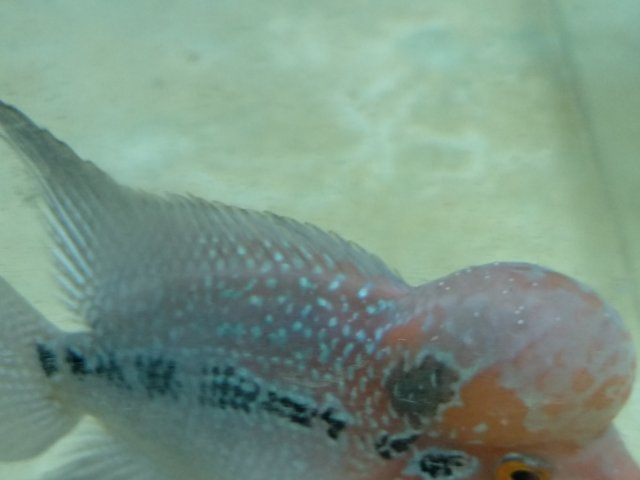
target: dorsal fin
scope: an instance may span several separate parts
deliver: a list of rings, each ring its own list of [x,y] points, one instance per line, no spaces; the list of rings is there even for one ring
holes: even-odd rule
[[[256,276],[271,263],[289,266],[295,275],[304,276],[306,272],[324,270],[331,273],[327,280],[336,276],[388,292],[405,290],[407,285],[374,256],[352,243],[312,226],[272,214],[255,212],[191,197],[150,195],[119,185],[89,161],[82,160],[66,145],[35,125],[22,112],[0,103],[0,123],[8,139],[36,169],[45,190],[59,276],[71,308],[95,326],[105,318],[129,318],[165,294],[173,279],[210,283],[213,278],[232,278]],[[276,275],[288,276],[286,269],[280,268]]]

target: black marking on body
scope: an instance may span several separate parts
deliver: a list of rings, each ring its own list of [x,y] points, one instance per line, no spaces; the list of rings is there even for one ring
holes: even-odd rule
[[[399,362],[391,372],[385,382],[385,386],[389,392],[393,409],[399,414],[407,418],[413,428],[421,428],[424,419],[429,419],[435,416],[439,408],[453,399],[455,392],[454,386],[459,379],[458,372],[432,356],[428,355],[417,365],[405,372],[404,362]]]
[[[76,349],[69,347],[65,349],[65,360],[72,375],[79,379],[83,380],[89,376],[94,376],[105,381],[119,389],[132,391],[136,385],[142,386],[149,398],[163,397],[168,396],[177,400],[182,387],[181,383],[177,380],[177,365],[175,360],[156,355],[156,356],[135,355],[131,365],[131,359],[122,366],[122,361],[118,361],[114,352],[95,352],[88,356]],[[136,374],[128,379],[124,372],[131,367]]]
[[[279,395],[274,391],[267,391],[267,399],[262,401],[259,405],[264,411],[289,420],[294,423],[307,427],[312,427],[312,419],[318,415],[317,410],[310,405],[305,404],[304,400],[295,400],[285,395]]]
[[[92,372],[87,368],[86,363],[85,357],[79,352],[71,348],[67,348],[65,352],[65,361],[69,367],[72,374],[79,377],[83,377],[88,374]]]
[[[238,410],[250,414],[265,413],[279,417],[306,428],[312,428],[319,424],[324,426],[327,436],[336,441],[348,425],[345,415],[338,409],[332,406],[321,406],[311,398],[289,394],[271,386],[265,385],[248,373],[241,372],[232,366],[217,366],[201,368],[202,380],[198,383],[197,400],[201,406],[222,409]],[[89,357],[76,348],[67,347],[65,351],[64,361],[68,366],[72,375],[83,382],[88,376],[94,376],[105,381],[119,389],[131,391],[138,385],[143,388],[149,399],[167,397],[177,400],[183,392],[183,387],[179,379],[179,365],[175,360],[158,355],[153,356],[139,354],[129,358],[124,364],[111,352],[92,353]],[[55,363],[55,355],[46,348],[39,348],[38,354],[45,373],[54,371]],[[135,375],[125,375],[130,371]]]
[[[55,352],[45,345],[37,342],[36,347],[38,357],[41,367],[47,377],[50,377],[57,372],[58,372],[59,368],[57,364],[57,358]]]
[[[209,377],[207,381],[201,382],[198,400],[200,404],[224,409],[230,408],[250,413],[251,407],[255,402],[260,392],[260,386],[252,379],[237,375],[233,367],[228,367],[222,368],[215,366],[209,369],[205,368],[202,372],[205,376]]]
[[[332,440],[337,440],[340,434],[347,427],[347,422],[340,415],[337,410],[331,407],[323,408],[318,408],[312,400],[291,397],[285,393],[279,393],[273,389],[266,391],[266,399],[258,403],[258,408],[270,413],[278,416],[305,427],[312,428],[316,419],[321,420],[327,427],[326,433]]]
[[[466,464],[466,459],[464,456],[455,454],[438,454],[434,453],[425,455],[420,461],[420,469],[430,477],[428,478],[445,478],[453,476],[455,470],[465,466]]]
[[[441,479],[452,480],[460,480],[467,479],[476,472],[479,463],[476,457],[471,456],[462,451],[432,448],[425,451],[419,452],[410,463],[405,473],[427,480],[437,480]]]
[[[347,423],[344,419],[340,419],[338,412],[331,408],[326,408],[320,415],[320,417],[329,427],[327,431],[328,435],[333,439],[337,439],[339,434],[347,427]]]
[[[391,435],[385,432],[376,439],[374,445],[377,453],[384,459],[392,459],[409,450],[409,447],[418,439],[420,435],[412,432],[408,432],[401,434]]]
[[[109,352],[105,353],[95,353],[89,358],[83,353],[71,347],[66,347],[64,361],[69,367],[69,372],[78,379],[82,381],[89,376],[95,376],[104,380],[112,384],[119,389],[131,390],[132,388],[125,376],[122,368],[115,358],[114,354]]]
[[[311,428],[319,421],[325,425],[327,434],[332,440],[337,440],[340,434],[347,426],[346,420],[342,418],[338,410],[332,407],[319,407],[312,399],[295,396],[262,385],[248,375],[243,374],[230,366],[223,367],[215,366],[209,368],[205,368],[202,372],[205,378],[200,384],[198,401],[202,405],[217,408],[239,410],[249,414],[264,412],[279,417],[306,428]]]
[[[134,366],[137,372],[137,377],[140,384],[144,387],[149,398],[153,398],[157,396],[165,396],[169,395],[175,399],[178,399],[178,392],[181,388],[181,384],[176,380],[176,362],[171,359],[167,359],[161,356],[150,357],[141,355],[135,356]]]
[[[111,352],[108,352],[102,355],[98,355],[96,359],[96,365],[93,372],[100,377],[104,378],[108,382],[114,384],[117,388],[122,389],[131,390],[131,387],[126,380],[122,369]]]

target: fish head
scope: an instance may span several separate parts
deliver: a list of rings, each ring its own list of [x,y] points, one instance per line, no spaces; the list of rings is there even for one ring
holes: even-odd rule
[[[389,333],[385,339],[390,348],[395,345],[404,374],[392,374],[387,384],[395,414],[404,415],[414,428],[420,429],[439,450],[429,447],[417,453],[405,474],[407,478],[441,478],[420,472],[418,466],[435,451],[454,452],[469,469],[449,478],[476,480],[640,480],[640,471],[612,426],[612,422],[629,397],[635,375],[636,355],[631,337],[619,315],[592,290],[572,278],[535,265],[516,263],[501,263],[470,268],[418,288],[420,296],[409,321]],[[429,409],[406,416],[410,403],[404,404],[393,395],[412,400],[410,405]],[[431,377],[420,381],[416,369]],[[414,392],[409,380],[415,381]]]

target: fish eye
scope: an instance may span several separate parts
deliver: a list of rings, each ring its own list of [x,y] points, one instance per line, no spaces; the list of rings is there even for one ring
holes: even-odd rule
[[[496,480],[552,480],[549,471],[542,466],[536,464],[536,462],[528,462],[522,458],[506,458],[498,468],[496,474]]]

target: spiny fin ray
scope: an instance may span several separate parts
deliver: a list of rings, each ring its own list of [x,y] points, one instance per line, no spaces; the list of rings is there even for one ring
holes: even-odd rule
[[[93,325],[135,318],[136,306],[158,301],[163,292],[177,290],[187,279],[194,284],[212,276],[212,261],[232,262],[236,269],[218,275],[251,277],[257,275],[260,262],[265,270],[270,263],[292,264],[302,276],[305,271],[324,269],[338,272],[360,284],[367,283],[387,291],[404,291],[408,286],[374,256],[352,243],[312,226],[269,213],[256,212],[190,197],[150,195],[119,185],[89,161],[82,160],[65,144],[34,124],[22,112],[0,102],[0,125],[9,141],[37,171],[45,192],[56,253],[56,263],[68,304]],[[287,276],[281,269],[276,275]],[[240,257],[244,263],[239,267]]]

